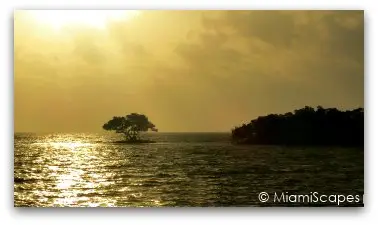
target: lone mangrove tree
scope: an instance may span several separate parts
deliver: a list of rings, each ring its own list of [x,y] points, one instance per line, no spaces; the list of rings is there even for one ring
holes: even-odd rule
[[[103,129],[107,130],[108,131],[114,131],[117,133],[121,133],[125,135],[126,141],[131,142],[137,142],[141,141],[140,138],[140,132],[145,132],[149,130],[157,132],[158,131],[153,123],[149,121],[148,117],[142,114],[134,113],[130,113],[132,114],[127,115],[124,117],[118,117],[116,116],[103,125]]]

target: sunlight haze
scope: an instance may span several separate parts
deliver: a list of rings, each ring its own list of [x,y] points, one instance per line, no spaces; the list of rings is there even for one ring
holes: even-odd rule
[[[140,11],[101,10],[97,11],[20,11],[14,11],[14,132],[101,132],[103,124],[114,116],[124,116],[134,112],[146,114],[162,132],[221,131],[230,131],[233,127],[270,113],[283,113],[306,106],[337,107],[341,109],[364,107],[364,11]]]

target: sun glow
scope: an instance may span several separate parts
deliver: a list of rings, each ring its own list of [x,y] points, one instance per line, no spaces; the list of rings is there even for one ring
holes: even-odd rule
[[[100,29],[104,29],[109,21],[128,21],[133,19],[138,16],[140,12],[135,10],[33,10],[28,12],[38,23],[42,23],[51,27],[54,29],[60,29],[63,27],[70,25],[78,25],[92,27]]]

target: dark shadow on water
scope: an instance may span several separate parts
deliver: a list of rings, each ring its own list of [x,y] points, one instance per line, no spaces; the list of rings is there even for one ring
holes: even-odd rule
[[[143,144],[156,143],[156,141],[148,140],[124,140],[120,141],[115,141],[110,143],[117,144]]]

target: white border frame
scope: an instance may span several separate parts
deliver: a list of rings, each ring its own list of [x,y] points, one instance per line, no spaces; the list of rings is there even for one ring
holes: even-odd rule
[[[343,224],[370,223],[376,218],[377,206],[377,194],[373,194],[377,187],[376,182],[373,178],[378,166],[373,160],[378,160],[377,138],[373,138],[373,127],[378,127],[378,119],[372,115],[378,115],[378,101],[373,97],[378,97],[378,88],[374,89],[374,84],[378,85],[376,64],[373,63],[374,53],[378,52],[377,45],[371,40],[377,40],[377,17],[375,1],[362,1],[342,0],[338,1],[318,0],[313,2],[300,0],[269,0],[252,2],[243,0],[217,1],[192,0],[188,1],[166,0],[157,1],[149,0],[140,0],[135,2],[110,0],[98,1],[83,1],[67,0],[59,2],[55,1],[39,0],[33,2],[26,0],[2,1],[0,9],[1,21],[1,68],[7,68],[1,75],[1,127],[1,172],[2,180],[5,185],[1,185],[2,200],[1,209],[3,224],[69,224],[73,222],[89,224],[100,224],[138,222],[137,224],[151,224],[162,223],[168,220],[173,224],[207,224],[211,222],[218,224],[251,224],[253,219],[270,224],[292,224],[296,222],[303,224],[317,224],[321,221],[330,222],[337,220]],[[203,208],[125,209],[120,208],[114,209],[25,209],[13,208],[13,9],[121,9],[141,9],[360,9],[365,10],[365,66],[365,112],[366,116],[365,123],[366,130],[365,135],[365,208]]]

